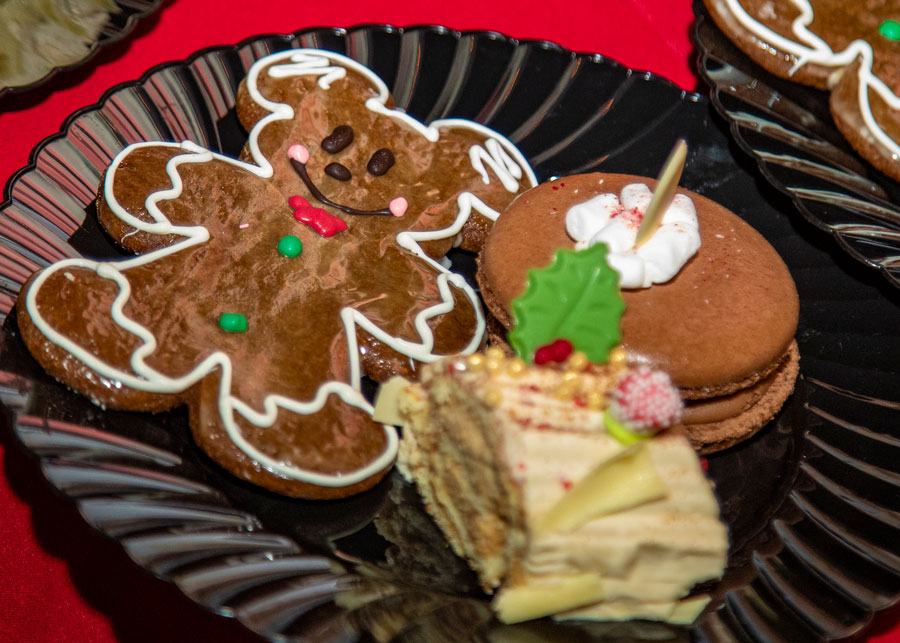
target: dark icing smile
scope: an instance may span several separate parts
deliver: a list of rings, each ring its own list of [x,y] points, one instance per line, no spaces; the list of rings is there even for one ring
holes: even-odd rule
[[[309,152],[304,145],[292,145],[288,150],[288,155],[293,168],[307,187],[314,198],[325,204],[349,215],[364,215],[403,216],[408,208],[408,203],[404,197],[393,198],[387,208],[376,210],[362,210],[339,204],[331,200],[318,189],[307,172],[306,164],[309,159]]]

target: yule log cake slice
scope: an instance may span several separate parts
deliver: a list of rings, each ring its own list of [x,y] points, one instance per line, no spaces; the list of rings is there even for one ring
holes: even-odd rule
[[[493,604],[501,621],[516,622],[544,616],[614,620],[643,618],[690,623],[706,603],[705,597],[686,598],[694,585],[722,575],[729,541],[712,489],[689,442],[680,432],[670,431],[627,437],[609,429],[622,426],[608,412],[629,404],[670,416],[666,401],[679,397],[667,380],[661,388],[658,372],[623,367],[623,359],[600,365],[573,364],[578,352],[564,364],[535,366],[493,350],[483,355],[449,358],[423,368],[419,384],[398,383],[397,390],[381,395],[395,400],[404,432],[399,458],[401,472],[416,483],[428,509],[456,552],[470,562],[488,592],[500,587]],[[653,397],[667,385],[670,396]],[[623,390],[632,396],[623,402]]]

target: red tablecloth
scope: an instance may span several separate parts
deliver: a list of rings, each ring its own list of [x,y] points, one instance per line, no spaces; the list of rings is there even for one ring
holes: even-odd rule
[[[259,33],[282,33],[313,26],[350,26],[363,23],[440,24],[456,29],[492,29],[520,39],[546,39],[574,50],[600,53],[635,68],[653,71],[688,89],[696,89],[689,30],[693,16],[689,0],[572,0],[564,4],[523,0],[453,0],[434,7],[420,0],[309,2],[282,0],[180,0],[168,3],[158,14],[143,21],[129,39],[103,52],[84,69],[61,75],[35,92],[0,101],[0,180],[4,183],[12,173],[27,163],[30,151],[43,138],[57,131],[65,117],[78,108],[95,103],[106,89],[119,82],[135,79],[155,63],[184,58],[202,47],[233,43]],[[118,546],[94,533],[81,520],[70,504],[52,492],[40,477],[36,465],[11,445],[9,433],[0,429],[0,455],[4,455],[0,479],[0,641],[82,642],[137,641],[258,641],[233,622],[208,613],[181,596],[173,586],[150,577],[131,563]],[[870,632],[872,642],[900,641],[897,609],[878,617]]]

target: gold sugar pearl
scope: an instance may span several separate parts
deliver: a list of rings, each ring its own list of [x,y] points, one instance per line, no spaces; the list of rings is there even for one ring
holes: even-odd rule
[[[566,363],[566,368],[577,371],[583,371],[589,366],[590,362],[586,354],[581,351],[576,351],[571,354]]]
[[[517,357],[512,359],[507,362],[506,369],[509,374],[513,376],[518,376],[525,372],[526,367],[526,363],[520,358]]]
[[[576,390],[574,381],[565,381],[565,380],[559,384],[554,392],[556,397],[563,400],[570,400],[574,397]]]
[[[484,396],[484,403],[490,407],[498,407],[502,402],[502,394],[498,391],[493,389],[486,392]]]
[[[602,391],[594,390],[587,393],[587,405],[590,410],[600,410],[606,408],[606,396]]]
[[[579,374],[573,371],[567,371],[563,373],[562,378],[564,382],[568,382],[575,383],[579,376]]]
[[[485,362],[484,356],[480,354],[472,354],[467,358],[469,368],[473,370],[479,370],[484,366]]]
[[[485,356],[490,360],[495,360],[495,361],[504,359],[505,355],[502,349],[496,346],[488,347],[485,352]]]
[[[502,355],[502,351],[498,356],[496,353],[487,352],[485,362],[488,370],[492,372],[496,372],[500,370],[506,358]]]
[[[610,366],[618,369],[626,366],[627,360],[627,352],[620,346],[610,350],[609,360]]]

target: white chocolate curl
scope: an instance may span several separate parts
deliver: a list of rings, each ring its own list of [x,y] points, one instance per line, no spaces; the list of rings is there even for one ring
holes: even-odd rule
[[[664,283],[673,278],[701,246],[698,221],[693,201],[683,194],[676,194],[655,233],[638,248],[634,247],[639,226],[653,195],[646,184],[630,184],[623,188],[620,197],[610,193],[601,194],[585,202],[572,206],[566,213],[566,231],[576,242],[576,249],[583,249],[598,243],[606,243],[609,249],[607,259],[611,267],[620,274],[620,288],[646,288],[655,283]]]

